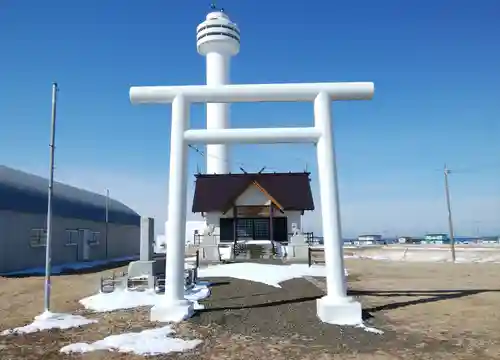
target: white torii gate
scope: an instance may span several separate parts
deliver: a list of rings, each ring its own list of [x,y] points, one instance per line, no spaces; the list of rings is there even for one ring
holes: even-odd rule
[[[191,316],[193,312],[193,305],[184,298],[184,273],[187,181],[188,183],[188,145],[193,143],[216,144],[239,143],[316,143],[324,244],[327,291],[327,295],[317,300],[317,315],[324,322],[340,325],[354,325],[362,323],[362,313],[361,304],[348,297],[344,270],[343,249],[336,164],[331,113],[331,102],[337,100],[368,100],[372,98],[375,84],[368,82],[348,83],[263,84],[226,85],[216,86],[170,86],[130,87],[130,99],[133,104],[154,103],[172,103],[172,116],[170,154],[170,170],[168,202],[168,224],[166,232],[167,255],[166,272],[165,303],[152,308],[150,315],[152,321],[174,321]],[[310,102],[314,102],[314,127],[282,128],[212,129],[189,129],[189,108],[192,103],[276,102]]]

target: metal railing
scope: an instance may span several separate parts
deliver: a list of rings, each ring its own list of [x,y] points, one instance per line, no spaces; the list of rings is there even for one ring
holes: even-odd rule
[[[300,234],[305,237],[305,243],[306,243],[311,246],[314,245],[319,245],[323,244],[323,237],[318,236],[314,236],[314,232],[305,232]],[[288,239],[290,239],[294,234],[292,233],[288,233]],[[282,242],[281,244],[283,245],[287,245],[290,241],[286,242]]]
[[[309,247],[308,250],[308,266],[310,267],[314,264],[323,264],[325,263],[324,254],[324,249],[317,249]],[[323,254],[323,258],[319,260],[313,256],[315,255],[313,254]]]
[[[105,275],[101,276],[100,281],[100,291],[104,293],[107,293],[115,291],[117,284],[123,284],[125,278],[126,278],[127,274],[126,272],[122,272],[116,273],[117,272],[112,272],[111,274],[107,276]]]
[[[198,279],[198,268],[194,268],[192,269],[186,269],[185,272],[184,280],[185,286],[186,289],[190,289],[194,287],[195,286]],[[166,280],[163,276],[162,278],[155,278],[154,287],[156,293],[165,293],[165,288]]]
[[[305,242],[309,244],[322,244],[324,238],[319,236],[314,236],[314,232],[305,232],[300,234],[305,237]],[[199,245],[202,243],[204,235],[199,233],[193,233],[193,245]],[[220,240],[220,234],[212,234],[214,238],[219,240],[218,243],[225,244],[229,244],[234,243],[234,239],[226,240]],[[252,240],[251,236],[250,238],[239,237],[238,240]],[[294,235],[293,233],[287,233],[287,240]],[[284,242],[277,241],[283,244],[290,242],[288,241],[282,241]]]
[[[100,277],[100,291],[104,293],[109,293],[115,291],[118,287],[138,291],[142,291],[148,289],[150,285],[148,276],[129,278],[127,272],[121,271],[123,272],[113,272],[109,275],[104,275]],[[193,287],[196,283],[198,279],[198,271],[200,264],[200,251],[198,248],[195,253],[195,259],[193,268],[185,270],[185,284],[187,288]],[[165,274],[160,274],[157,276],[153,276],[154,280],[154,288],[156,292],[160,292],[164,291],[165,279]]]
[[[204,235],[199,233],[194,233],[193,236],[193,244],[195,245],[199,245],[202,243]],[[220,235],[218,234],[214,234],[212,235],[216,240],[220,239]],[[223,243],[229,243],[233,241],[231,240],[229,241],[220,241]]]

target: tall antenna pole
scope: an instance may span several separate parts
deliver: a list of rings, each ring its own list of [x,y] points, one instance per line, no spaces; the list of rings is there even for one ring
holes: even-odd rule
[[[451,248],[452,260],[454,262],[456,261],[455,244],[454,231],[453,226],[451,206],[450,200],[448,176],[451,172],[447,167],[445,163],[444,168],[445,193],[448,215],[448,222],[450,238],[450,244]]]
[[[51,249],[52,227],[52,207],[53,187],[54,165],[55,138],[56,124],[56,107],[58,87],[57,83],[52,83],[52,106],[51,125],[50,146],[50,163],[48,193],[48,200],[46,232],[46,254],[45,263],[44,306],[44,310],[47,314],[50,310],[51,277]]]

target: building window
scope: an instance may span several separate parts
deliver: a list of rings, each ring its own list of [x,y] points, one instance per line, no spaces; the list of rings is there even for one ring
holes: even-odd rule
[[[210,28],[222,28],[230,30],[240,35],[240,32],[234,26],[230,26],[221,24],[215,24],[213,25],[207,25],[200,28],[197,32],[197,34],[198,34],[204,30]]]
[[[255,219],[254,222],[254,239],[257,240],[268,240],[270,237],[269,219]]]
[[[253,221],[250,219],[237,219],[237,235],[239,239],[252,238],[253,236]]]
[[[44,229],[31,229],[30,234],[30,246],[33,247],[44,247],[46,246],[47,236],[47,231]]]
[[[76,246],[78,243],[79,235],[79,231],[77,230],[66,230],[67,237],[66,241],[66,245],[69,246]]]
[[[95,246],[93,245],[99,245],[100,241],[100,232],[92,232],[89,241],[89,245]]]
[[[222,36],[226,36],[231,38],[235,40],[239,43],[240,41],[237,36],[234,35],[230,33],[224,32],[220,32],[215,31],[207,33],[198,36],[197,38],[197,42],[198,41],[205,37],[210,36],[217,35]]]

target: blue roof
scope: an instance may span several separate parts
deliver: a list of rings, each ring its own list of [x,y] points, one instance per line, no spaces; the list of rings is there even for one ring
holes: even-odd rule
[[[0,210],[7,210],[26,213],[47,214],[48,179],[0,165]],[[100,222],[105,222],[106,214],[106,196],[60,183],[54,181],[53,194],[53,215],[65,218],[70,218]],[[122,203],[113,199],[108,200],[108,222],[127,225],[140,225],[140,215]]]

